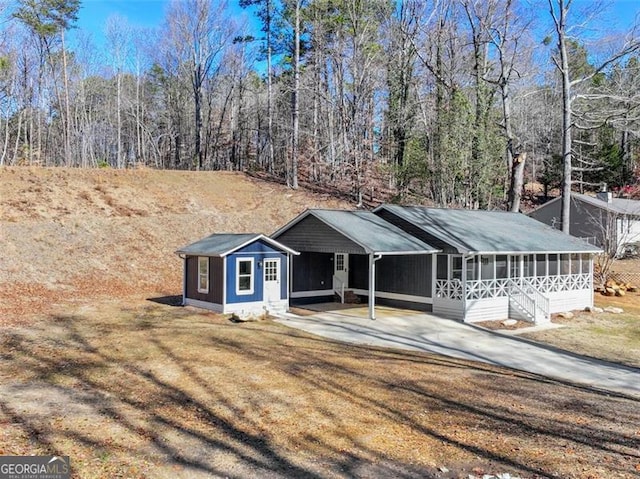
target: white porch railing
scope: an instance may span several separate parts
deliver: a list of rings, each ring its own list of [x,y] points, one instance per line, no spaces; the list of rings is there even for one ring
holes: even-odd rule
[[[334,275],[333,278],[333,291],[340,297],[341,303],[344,303],[345,283],[341,279]]]
[[[490,280],[468,281],[467,283],[466,296],[465,294],[466,299],[486,299],[507,296],[509,295],[509,279],[493,279],[495,280]]]
[[[462,300],[463,296],[463,291],[462,282],[457,279],[452,280],[436,280],[436,291],[435,293],[437,298],[441,298],[455,300]]]
[[[577,274],[555,276],[539,277],[533,277],[521,278],[530,283],[539,291],[543,293],[562,291],[569,291],[589,289],[592,289],[591,275],[587,273]]]
[[[467,281],[464,296],[466,300],[486,299],[509,296],[510,292],[509,284],[513,283],[522,288],[529,286],[542,294],[552,292],[564,291],[587,290],[592,289],[591,276],[587,273],[582,274],[560,275],[544,277],[507,278],[488,280],[477,280]],[[436,298],[463,300],[463,293],[462,283],[459,279],[444,280],[438,279],[436,283]]]

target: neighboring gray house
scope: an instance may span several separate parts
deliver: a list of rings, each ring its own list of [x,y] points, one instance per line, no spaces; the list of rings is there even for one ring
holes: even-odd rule
[[[321,210],[308,210],[274,233],[273,239],[302,254],[291,259],[291,301],[326,301],[349,290],[368,299],[371,319],[375,317],[375,303],[388,304],[429,311],[439,315],[469,322],[512,317],[538,322],[549,321],[551,313],[593,306],[593,257],[598,248],[518,213],[382,205],[372,212]]]
[[[613,197],[612,192],[602,191],[595,197],[577,193],[571,193],[570,231],[571,235],[587,240],[593,244],[616,256],[624,255],[626,249],[636,246],[640,243],[640,201]],[[561,204],[561,198],[559,197],[544,204],[529,214],[532,218],[556,228],[560,228]]]

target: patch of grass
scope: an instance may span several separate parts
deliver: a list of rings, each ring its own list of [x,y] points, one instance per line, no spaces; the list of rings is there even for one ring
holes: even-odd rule
[[[568,320],[562,320],[565,328],[522,334],[523,337],[546,343],[579,354],[635,367],[640,367],[640,293],[623,297],[612,297],[596,296],[596,305],[605,308],[609,306],[620,307],[625,311],[621,314],[576,312],[575,317]]]
[[[639,466],[640,432],[639,401],[483,364],[420,353],[349,345],[311,336],[269,321],[235,324],[221,316],[173,306],[141,302],[127,307],[107,301],[81,306],[77,310],[28,327],[0,332],[0,454],[58,454],[71,456],[76,477],[444,477],[466,477],[473,471],[516,474],[521,477],[634,477]]]

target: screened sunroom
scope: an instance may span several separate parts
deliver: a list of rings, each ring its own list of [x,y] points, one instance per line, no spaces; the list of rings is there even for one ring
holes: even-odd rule
[[[522,214],[492,211],[462,210],[384,205],[375,210],[379,216],[421,239],[441,249],[443,253],[435,255],[433,313],[470,322],[511,317],[537,322],[548,321],[551,313],[593,306],[593,257],[600,250],[592,245],[547,226]]]

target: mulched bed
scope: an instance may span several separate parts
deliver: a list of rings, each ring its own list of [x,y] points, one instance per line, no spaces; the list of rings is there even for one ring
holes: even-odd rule
[[[535,325],[533,323],[525,321],[517,320],[515,324],[504,325],[504,320],[493,320],[489,321],[474,322],[473,324],[489,330],[516,330],[520,329],[533,327]]]

